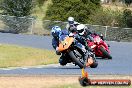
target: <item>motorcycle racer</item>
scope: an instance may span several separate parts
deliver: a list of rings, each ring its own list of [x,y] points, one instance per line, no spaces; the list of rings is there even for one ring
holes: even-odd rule
[[[63,34],[68,35],[69,34],[67,30],[60,30],[62,29],[58,26],[54,26],[51,31],[51,35],[53,36],[52,43],[53,48],[56,50],[57,50],[57,47],[59,43],[59,36],[61,36]]]
[[[93,41],[93,39],[92,35],[96,35],[100,36],[100,37],[103,41],[104,39],[102,34],[100,35],[94,32],[93,34],[88,27],[83,24],[79,24],[77,27],[77,31],[79,36],[81,37],[79,38],[83,38],[79,40],[81,40],[90,39],[88,40]],[[85,42],[85,41],[84,40],[84,42]]]
[[[87,40],[88,39],[92,41],[93,41],[93,38],[91,36],[92,32],[83,24],[81,24],[77,26],[77,34],[80,36],[77,37],[80,42],[85,46],[86,46],[87,49],[91,50],[87,45],[86,39]]]
[[[67,23],[66,28],[68,31],[73,33],[77,31],[76,30],[77,25],[81,24],[73,20],[75,19],[72,17],[68,17],[68,25]]]
[[[58,26],[54,26],[51,31],[51,35],[53,36],[52,43],[52,45],[55,50],[57,55],[61,55],[60,60],[59,58],[59,62],[61,65],[65,65],[66,63],[66,57],[67,59],[66,55],[63,55],[62,53],[62,56],[60,52],[58,52],[59,41],[59,37],[62,35],[68,35],[69,34],[67,30],[60,30],[62,29]]]
[[[102,40],[103,42],[104,40],[103,36],[99,35],[100,34],[93,33],[83,24],[81,24],[77,26],[77,31],[80,38],[77,38],[81,40],[79,41],[81,41],[83,45],[85,45],[87,49],[91,50],[93,51],[95,50],[92,50],[92,48],[91,49],[88,43],[87,40],[89,40],[89,42],[94,42],[94,37],[95,36],[99,36]],[[105,44],[108,45],[109,48],[109,44]],[[111,58],[110,55],[109,57]],[[94,35],[94,36],[93,36],[93,35]]]
[[[51,31],[52,37],[53,35],[52,44],[53,48],[57,51],[56,52],[57,55],[61,55],[60,59],[59,58],[59,63],[62,65],[66,65],[67,63],[67,58],[69,58],[68,55],[64,55],[63,53],[62,55],[60,54],[62,53],[58,52],[59,41],[59,37],[62,35],[68,35],[69,34],[68,31],[66,30],[60,30],[62,29],[58,26],[54,26]],[[82,44],[78,42],[77,44],[80,46],[81,46],[81,47],[84,51],[85,55],[86,53],[86,51],[85,46],[84,48]],[[85,60],[86,59],[88,58],[84,56]],[[70,36],[71,35],[69,35],[69,36]]]

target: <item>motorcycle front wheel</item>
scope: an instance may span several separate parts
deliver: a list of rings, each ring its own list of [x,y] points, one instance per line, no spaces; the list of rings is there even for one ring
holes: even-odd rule
[[[101,45],[100,50],[103,54],[103,55],[109,59],[112,59],[112,57]]]
[[[69,54],[72,59],[73,63],[74,61],[76,65],[77,64],[81,69],[86,67],[79,59],[81,58],[76,57],[75,54],[77,52],[73,51],[70,51]]]

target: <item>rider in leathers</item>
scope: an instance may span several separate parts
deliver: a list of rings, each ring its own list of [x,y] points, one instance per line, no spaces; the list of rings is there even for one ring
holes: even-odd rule
[[[59,41],[59,37],[62,35],[68,35],[69,34],[67,30],[60,30],[62,29],[58,26],[54,26],[51,31],[51,35],[53,36],[52,43],[53,48],[56,50],[56,54],[58,55],[62,55],[61,56],[59,60],[59,62],[61,65],[65,65],[67,63],[66,60],[67,59],[66,55],[61,54],[63,55],[60,54],[62,53],[58,52]]]
[[[72,17],[68,17],[68,24],[66,25],[66,29],[71,33],[72,31],[72,33],[76,32],[76,29],[77,25],[81,24],[73,20],[75,19]]]

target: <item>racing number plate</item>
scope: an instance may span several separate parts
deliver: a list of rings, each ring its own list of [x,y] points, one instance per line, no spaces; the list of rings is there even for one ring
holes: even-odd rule
[[[61,41],[61,42],[63,46],[67,45],[68,42],[65,40],[63,41]]]

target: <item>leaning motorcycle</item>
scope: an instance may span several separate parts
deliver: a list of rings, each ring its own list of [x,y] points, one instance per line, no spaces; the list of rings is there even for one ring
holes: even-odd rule
[[[65,57],[65,63],[64,63],[60,65],[66,65],[67,63],[71,63],[71,62],[76,65],[77,65],[81,68],[85,68],[87,63],[88,63],[88,60],[91,60],[88,58],[93,58],[91,59],[92,61],[93,63],[89,65],[91,68],[96,68],[98,65],[97,60],[96,62],[95,56],[92,52],[88,51],[87,52],[87,58],[88,59],[84,58],[85,53],[83,53],[87,51],[86,50],[84,46],[77,42],[77,41],[74,36],[62,35],[61,35],[59,39],[59,44],[58,51],[62,53],[63,57]]]
[[[112,56],[110,55],[110,51],[107,43],[100,38],[100,36],[96,35],[92,34],[94,35],[90,35],[93,37],[93,41],[89,40],[87,40],[88,44],[88,46],[90,46],[94,51],[96,56],[99,57],[105,58],[112,59]]]

